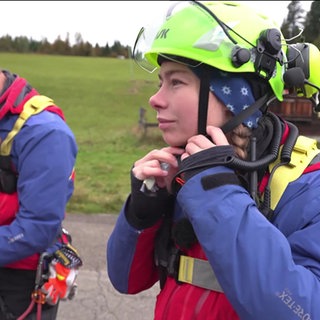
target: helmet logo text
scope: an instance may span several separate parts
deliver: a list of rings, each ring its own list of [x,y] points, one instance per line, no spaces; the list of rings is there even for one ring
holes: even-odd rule
[[[156,39],[163,38],[165,39],[167,36],[168,31],[169,33],[169,29],[163,29],[159,31],[156,36]]]

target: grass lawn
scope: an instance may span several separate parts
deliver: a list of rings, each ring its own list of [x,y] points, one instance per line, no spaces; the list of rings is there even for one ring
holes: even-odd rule
[[[76,168],[75,192],[67,208],[69,213],[118,213],[130,190],[129,172],[133,162],[150,150],[163,145],[159,132],[157,128],[149,128],[146,137],[138,125],[140,107],[146,107],[148,121],[154,121],[155,113],[148,105],[148,99],[157,89],[158,83],[157,74],[149,74],[136,65],[134,61],[109,58],[77,57],[42,55],[33,55],[0,53],[1,67],[26,78],[41,94],[51,97],[57,105],[61,107],[65,114],[67,122],[75,134],[79,149]]]

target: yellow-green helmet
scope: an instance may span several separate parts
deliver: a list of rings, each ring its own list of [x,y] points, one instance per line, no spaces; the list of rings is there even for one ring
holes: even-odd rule
[[[153,31],[147,28],[142,28],[136,41],[133,55],[139,65],[151,72],[159,66],[158,61],[158,55],[166,58],[179,57],[190,59],[227,72],[246,73],[255,73],[269,82],[275,96],[281,101],[284,88],[283,75],[285,68],[286,57],[282,47],[286,43],[279,28],[273,20],[240,2],[224,1],[180,1],[173,3],[167,12],[164,20],[158,29],[153,27]]]
[[[320,51],[314,44],[310,43],[296,43],[288,46],[287,56],[288,58],[288,70],[283,78],[289,80],[287,85],[295,88],[298,96],[309,98],[311,98],[319,92],[320,82]],[[302,73],[299,73],[299,70],[296,68],[301,69]]]

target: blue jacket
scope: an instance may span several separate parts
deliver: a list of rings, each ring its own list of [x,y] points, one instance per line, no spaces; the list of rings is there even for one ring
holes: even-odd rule
[[[222,165],[202,171],[195,175],[183,185],[176,197],[174,216],[175,221],[186,216],[191,223],[205,256],[209,261],[224,292],[215,295],[225,295],[240,319],[251,320],[262,320],[279,319],[283,320],[302,319],[315,320],[320,319],[320,195],[320,170],[304,174],[295,181],[289,184],[276,208],[273,222],[268,221],[260,212],[246,189],[239,185],[224,185],[204,191],[201,182],[202,177],[223,172],[233,172]],[[147,229],[138,229],[129,224],[126,215],[129,199],[122,209],[115,227],[108,241],[107,250],[107,264],[109,276],[115,288],[122,293],[135,293],[148,289],[159,280],[153,260],[155,235],[161,224],[161,220]],[[191,297],[197,295],[195,289],[185,289],[184,298],[174,303],[178,292],[191,285],[166,282],[165,288],[158,294],[155,312],[155,319],[174,319],[168,315],[174,314],[174,308],[179,310],[176,314],[181,315],[193,301]],[[202,301],[202,308],[208,308],[200,318],[184,315],[184,319],[239,319],[233,315],[224,315],[223,309],[219,318],[214,312],[218,306],[213,299],[210,307]],[[200,297],[198,303],[194,305],[193,312],[200,304]],[[177,287],[169,292],[168,285]]]
[[[11,159],[16,171],[18,172],[17,193],[19,203],[12,222],[9,223],[0,218],[0,266],[5,266],[38,253],[46,251],[54,251],[57,247],[56,241],[61,229],[61,224],[65,216],[66,205],[74,190],[74,169],[77,152],[75,137],[66,123],[58,114],[45,110],[40,113],[29,118],[14,139],[11,151]],[[18,115],[8,112],[0,121],[0,137],[2,141],[12,129]],[[10,202],[10,196],[0,192],[0,215],[6,213],[6,205],[11,211],[13,206]],[[33,268],[30,264],[26,269]]]

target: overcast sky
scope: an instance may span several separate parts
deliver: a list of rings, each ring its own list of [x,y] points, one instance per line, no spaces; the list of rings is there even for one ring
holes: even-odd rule
[[[20,36],[25,36],[39,41],[45,38],[51,43],[59,36],[64,41],[69,33],[69,42],[74,43],[76,33],[81,33],[83,41],[87,41],[94,45],[97,43],[101,46],[105,46],[106,44],[113,45],[114,41],[120,41],[122,45],[128,45],[133,47],[136,36],[141,27],[147,23],[156,19],[159,13],[164,4],[168,5],[168,1],[0,1],[1,16],[0,21],[1,25],[0,32],[0,36],[9,35],[13,37]],[[288,12],[287,7],[290,1],[241,1],[262,10],[268,15],[272,16],[280,26]],[[303,8],[309,12],[311,1],[301,1]]]

